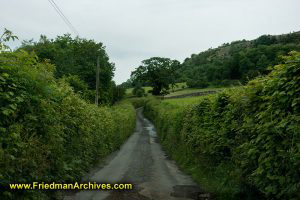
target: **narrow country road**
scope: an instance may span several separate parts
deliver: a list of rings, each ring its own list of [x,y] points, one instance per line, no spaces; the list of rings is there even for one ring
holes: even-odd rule
[[[176,200],[185,199],[196,199],[200,191],[191,178],[179,171],[174,161],[169,160],[158,142],[155,129],[151,122],[144,118],[142,112],[142,108],[137,109],[137,116],[136,129],[133,135],[122,146],[120,150],[112,155],[106,160],[106,164],[97,170],[94,170],[89,176],[85,178],[85,181],[95,181],[99,183],[134,183],[134,189],[125,191],[98,191],[94,190],[86,191],[81,191],[70,196],[66,196],[64,200],[115,200],[119,199],[130,200],[148,200],[152,199],[157,200],[167,200],[172,199]]]

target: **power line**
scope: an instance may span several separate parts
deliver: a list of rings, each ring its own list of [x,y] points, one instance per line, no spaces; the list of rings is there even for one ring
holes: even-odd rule
[[[78,32],[72,24],[63,13],[56,3],[55,4],[54,0],[48,0],[49,2],[55,10],[63,20],[66,24],[71,30],[72,31],[78,36],[79,34]]]
[[[65,23],[71,30],[72,31],[78,36],[79,36],[79,32],[76,29],[68,19],[63,13],[56,3],[55,4],[54,0],[48,0],[48,1],[59,15]]]
[[[70,26],[70,28],[71,26],[73,30],[78,36],[79,34],[79,33],[68,19],[63,13],[56,3],[55,2],[54,0],[50,0],[54,3],[53,4],[61,14],[61,17],[62,15],[65,20]]]

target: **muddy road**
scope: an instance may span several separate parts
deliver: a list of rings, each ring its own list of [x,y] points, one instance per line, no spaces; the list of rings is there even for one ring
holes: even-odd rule
[[[155,129],[152,123],[145,118],[142,113],[142,108],[137,109],[137,116],[136,129],[133,135],[122,146],[120,150],[114,153],[106,160],[105,165],[92,171],[89,176],[85,177],[84,181],[89,181],[101,183],[134,183],[134,189],[125,191],[98,191],[94,190],[86,191],[81,191],[70,196],[66,196],[64,200],[117,200],[121,199],[128,200],[148,200],[152,199],[157,200],[167,200],[172,199],[176,200],[183,199],[197,199],[200,193],[199,189],[189,176],[185,175],[179,170],[174,161],[168,159],[165,153],[162,149],[158,141]]]

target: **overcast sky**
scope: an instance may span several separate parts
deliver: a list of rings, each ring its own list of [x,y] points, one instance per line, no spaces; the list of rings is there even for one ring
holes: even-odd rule
[[[118,84],[127,80],[130,76],[131,71],[138,67],[141,61],[154,56],[167,57],[181,61],[193,53],[198,53],[211,47],[215,47],[231,41],[245,39],[254,39],[263,34],[281,34],[300,30],[300,0],[54,0],[78,31],[81,37],[95,40],[104,43],[111,61],[116,64],[115,80]],[[47,0],[0,0],[1,4],[0,21],[0,32],[5,27],[13,31],[21,40],[34,38],[36,41],[42,33],[51,38],[71,31],[65,24]]]

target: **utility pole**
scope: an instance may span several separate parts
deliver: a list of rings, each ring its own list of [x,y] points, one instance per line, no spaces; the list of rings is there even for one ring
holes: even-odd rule
[[[96,106],[98,106],[99,94],[99,55],[97,59],[96,75],[96,93],[95,102]]]

